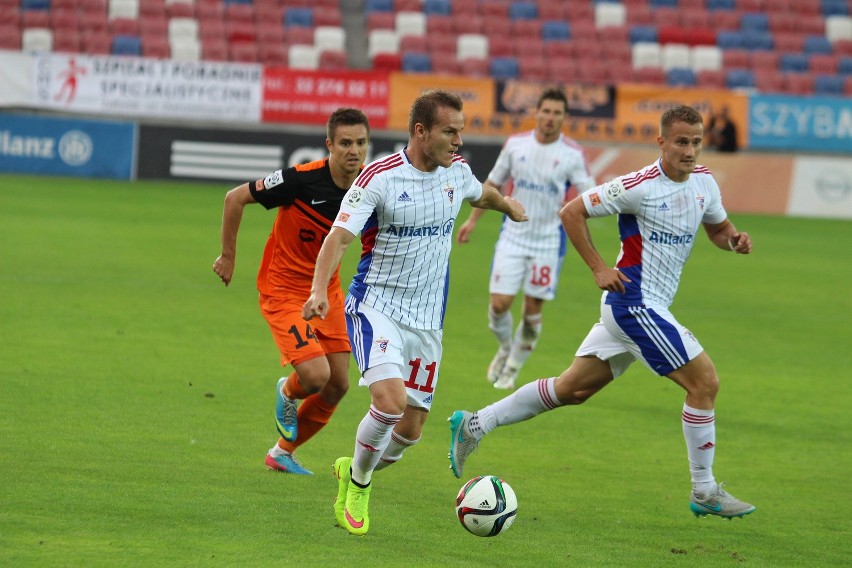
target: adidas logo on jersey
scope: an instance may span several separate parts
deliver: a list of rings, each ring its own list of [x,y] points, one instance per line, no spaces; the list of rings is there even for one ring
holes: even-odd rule
[[[668,205],[664,202],[663,204],[658,207],[658,211],[665,212],[669,211],[670,209]]]
[[[398,202],[413,202],[414,200],[410,197],[408,193],[404,191],[398,198]]]

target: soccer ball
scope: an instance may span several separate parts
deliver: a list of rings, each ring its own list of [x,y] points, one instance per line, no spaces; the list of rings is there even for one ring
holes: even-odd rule
[[[511,526],[515,519],[517,511],[517,499],[514,491],[507,482],[493,475],[477,476],[470,480],[460,489],[456,501],[456,513],[463,527],[471,533],[477,536],[488,537],[495,536],[505,531]]]

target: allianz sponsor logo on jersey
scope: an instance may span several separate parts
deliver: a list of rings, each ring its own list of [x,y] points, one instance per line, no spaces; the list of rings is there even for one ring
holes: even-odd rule
[[[441,225],[424,226],[398,225],[393,224],[389,225],[385,232],[390,235],[400,238],[442,238],[452,234],[454,223],[454,219],[449,219]]]
[[[526,179],[521,178],[515,181],[515,186],[518,188],[540,193],[549,193],[555,195],[559,192],[559,188],[552,184],[543,184],[530,181]]]
[[[690,234],[681,235],[665,232],[651,231],[651,232],[648,238],[649,242],[656,244],[669,245],[682,245],[691,244],[693,241],[694,235]]]

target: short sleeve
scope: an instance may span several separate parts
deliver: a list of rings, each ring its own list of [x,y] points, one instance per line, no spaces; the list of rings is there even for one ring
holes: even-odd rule
[[[590,217],[601,217],[615,214],[628,213],[638,213],[643,195],[641,188],[626,189],[621,178],[617,178],[611,181],[588,190],[582,194],[583,202]]]
[[[294,167],[283,170],[277,170],[264,178],[249,183],[249,187],[252,197],[259,203],[267,209],[271,209],[282,206],[291,205],[295,200],[300,185],[297,171]]]

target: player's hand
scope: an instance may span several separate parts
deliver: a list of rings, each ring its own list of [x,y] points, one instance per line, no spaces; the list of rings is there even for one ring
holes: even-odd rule
[[[469,242],[470,237],[475,227],[475,222],[471,222],[471,220],[466,220],[460,227],[457,234],[457,243],[462,244]]]
[[[594,273],[596,283],[600,289],[624,294],[626,290],[624,284],[632,282],[627,276],[617,269],[606,267]]]
[[[504,198],[509,207],[507,214],[512,221],[519,222],[524,222],[528,220],[528,218],[525,213],[525,208],[518,200],[510,196],[503,197]]]
[[[302,313],[303,319],[309,321],[315,317],[320,317],[320,319],[325,319],[329,309],[327,297],[316,294],[311,294],[303,306]]]
[[[745,232],[738,232],[729,237],[728,241],[730,249],[738,254],[750,254],[752,247],[752,242],[750,236]]]
[[[220,255],[214,263],[212,267],[214,272],[218,275],[227,288],[232,278],[234,270],[234,260]]]

